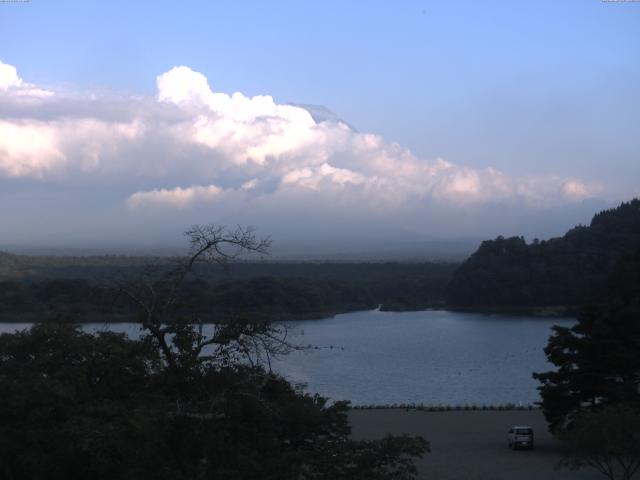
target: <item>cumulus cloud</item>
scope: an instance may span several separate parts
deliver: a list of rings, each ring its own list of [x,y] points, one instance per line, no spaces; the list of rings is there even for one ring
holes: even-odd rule
[[[38,178],[53,177],[63,174],[66,169],[71,168],[87,172],[96,170],[104,156],[112,155],[118,151],[120,145],[133,139],[138,133],[138,125],[134,122],[127,124],[102,121],[93,117],[74,120],[60,119],[54,122],[45,122],[35,119],[26,119],[18,121],[8,121],[0,120],[0,172],[9,177],[34,177]]]
[[[0,90],[5,91],[12,87],[18,87],[22,86],[23,82],[21,78],[17,75],[17,69],[13,66],[4,63],[0,61]]]
[[[598,189],[596,188],[590,188],[584,183],[578,180],[574,179],[569,179],[564,182],[562,186],[562,191],[565,197],[572,200],[584,200],[582,199],[593,197]]]
[[[203,186],[198,186],[194,185],[186,188],[177,187],[170,189],[155,189],[151,191],[133,193],[127,200],[127,204],[132,210],[150,205],[161,205],[173,207],[185,207],[191,204],[195,201],[209,201],[214,199],[222,194],[223,190],[215,185]]]
[[[23,99],[27,99],[30,97],[47,97],[53,95],[53,92],[39,88],[29,83],[24,82],[23,79],[18,76],[17,70],[14,66],[6,64],[0,61],[0,92],[6,92],[10,90],[14,96]]]
[[[0,121],[0,170],[8,177],[19,177],[31,174],[41,175],[50,170],[57,164],[64,162],[65,157],[54,137],[54,131],[45,125],[29,122],[18,123],[14,122]]]
[[[88,186],[95,185],[96,191],[117,184],[119,192],[124,192],[119,204],[133,215],[151,208],[178,210],[223,204],[238,211],[269,208],[286,210],[294,203],[303,210],[305,202],[323,205],[323,209],[342,208],[354,212],[390,212],[397,217],[405,210],[432,209],[435,204],[455,208],[508,202],[543,207],[579,202],[598,193],[600,187],[579,179],[554,176],[512,177],[492,168],[473,168],[438,159],[419,159],[408,149],[370,133],[360,133],[338,118],[315,107],[279,104],[269,95],[246,96],[238,92],[231,94],[216,92],[204,75],[185,66],[174,67],[156,78],[157,92],[154,98],[134,97],[108,97],[46,90],[23,81],[14,67],[0,62],[0,106],[5,114],[0,114],[0,183],[28,179],[38,182]]]
[[[283,176],[281,182],[283,186],[291,185],[300,186],[314,190],[319,190],[322,186],[322,182],[328,182],[342,186],[346,184],[351,184],[358,185],[364,183],[366,178],[362,175],[350,170],[342,168],[335,168],[325,162],[321,166],[314,168],[307,167],[290,171]]]

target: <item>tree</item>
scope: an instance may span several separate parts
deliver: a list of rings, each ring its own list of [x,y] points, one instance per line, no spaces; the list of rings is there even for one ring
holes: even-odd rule
[[[631,408],[623,405],[607,406],[601,410],[582,414],[575,419],[575,423],[572,429],[562,434],[561,438],[568,444],[571,450],[567,456],[561,461],[559,465],[575,470],[587,467],[595,469],[611,480],[631,480],[640,467],[640,412],[635,408]]]
[[[389,436],[377,441],[357,441],[350,438],[347,401],[329,404],[325,398],[298,390],[270,369],[269,356],[288,351],[287,332],[265,322],[237,319],[212,326],[212,333],[206,336],[202,321],[188,315],[177,319],[175,307],[181,300],[181,283],[201,259],[224,264],[243,251],[262,252],[269,243],[255,238],[250,230],[241,229],[231,232],[215,227],[199,227],[188,232],[192,252],[173,269],[150,269],[146,277],[121,282],[117,290],[139,305],[141,327],[148,333],[136,341],[111,332],[91,335],[72,325],[39,324],[29,331],[0,335],[0,390],[4,396],[0,406],[0,480],[87,478],[184,480],[225,478],[230,480],[261,479],[281,480],[376,479],[415,479],[416,469],[412,459],[422,456],[430,447],[422,437]]]
[[[529,307],[558,306],[574,308],[593,303],[606,301],[608,276],[612,273],[612,267],[624,256],[637,250],[640,243],[640,198],[627,202],[623,202],[618,207],[598,213],[594,216],[589,226],[576,226],[563,236],[529,244],[521,237],[505,238],[501,236],[494,240],[482,242],[481,246],[456,271],[448,287],[448,304],[458,307]]]
[[[132,472],[141,470],[128,464],[135,455],[143,465],[153,446],[151,434],[143,425],[160,407],[159,398],[151,389],[152,372],[156,372],[160,362],[155,351],[142,342],[134,342],[114,333],[101,333],[91,336],[70,325],[40,324],[20,333],[0,335],[0,390],[4,399],[0,404],[0,479],[69,478],[123,478],[116,473],[123,468],[131,468]],[[148,405],[145,411],[140,410],[140,404]]]
[[[622,257],[610,275],[608,305],[594,306],[583,309],[578,318],[577,324],[570,328],[555,326],[545,351],[547,358],[558,370],[533,374],[542,384],[539,388],[542,398],[541,405],[551,431],[568,444],[572,450],[560,464],[575,469],[586,467],[594,468],[610,479],[630,480],[640,467],[640,312],[638,274],[640,255],[636,253]],[[609,217],[603,214],[591,223],[601,223]]]
[[[239,228],[230,231],[221,225],[195,226],[184,234],[189,238],[190,249],[187,257],[177,258],[175,268],[155,268],[149,265],[142,277],[119,282],[117,286],[118,292],[126,296],[138,307],[141,326],[156,344],[169,368],[174,370],[181,366],[195,364],[206,347],[215,347],[217,357],[229,363],[231,352],[242,351],[249,360],[255,363],[261,355],[277,351],[278,344],[284,345],[278,337],[281,332],[265,322],[258,324],[254,322],[236,321],[214,325],[214,334],[206,338],[203,334],[202,321],[198,318],[177,319],[175,309],[180,302],[182,285],[199,262],[214,263],[226,268],[240,255],[248,252],[266,254],[270,245],[270,238],[257,238],[252,228]],[[232,348],[227,348],[231,341],[236,342]]]
[[[570,425],[573,419],[584,411],[598,410],[604,406],[623,403],[640,406],[640,314],[636,308],[620,306],[594,306],[586,309],[579,315],[577,324],[571,328],[555,326],[545,350],[548,360],[558,368],[554,371],[532,374],[542,384],[539,389],[542,398],[541,405],[552,432],[560,432]]]

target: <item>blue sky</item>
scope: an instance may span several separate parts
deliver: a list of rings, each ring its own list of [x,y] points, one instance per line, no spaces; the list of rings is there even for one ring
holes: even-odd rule
[[[510,178],[555,176],[560,179],[575,179],[588,187],[589,197],[607,205],[639,193],[640,171],[640,3],[589,1],[497,1],[303,2],[299,1],[125,2],[78,2],[33,0],[27,3],[0,4],[0,61],[16,68],[22,81],[70,97],[92,93],[111,98],[155,97],[158,91],[155,77],[181,64],[205,76],[213,92],[271,95],[276,104],[298,103],[326,106],[359,132],[377,134],[390,144],[397,143],[417,158],[431,161],[440,158],[462,168],[497,170]],[[4,180],[4,191],[49,195],[52,180],[35,175],[27,187],[16,186],[15,174],[12,181]],[[155,186],[146,181],[137,186],[144,189],[186,187],[197,184],[196,177],[181,179],[181,185],[166,177]],[[363,173],[348,162],[335,160],[329,166]],[[113,190],[131,194],[135,191],[113,177]],[[225,188],[230,180],[211,177],[211,183]],[[463,225],[443,231],[458,235],[466,231]],[[568,212],[565,223],[583,219]],[[504,230],[515,230],[521,224],[505,224]],[[62,102],[56,106],[58,116],[64,117]]]

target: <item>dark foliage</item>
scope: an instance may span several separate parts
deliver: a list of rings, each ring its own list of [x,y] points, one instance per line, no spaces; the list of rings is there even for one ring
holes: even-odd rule
[[[623,256],[617,264],[610,277],[608,295],[610,301],[618,303],[631,305],[640,306],[640,248],[634,252]]]
[[[640,407],[640,310],[633,307],[614,306],[610,307],[589,307],[581,313],[575,326],[570,328],[556,326],[545,350],[547,357],[558,370],[533,374],[542,384],[539,388],[541,394],[543,411],[552,432],[560,431],[571,424],[572,419],[582,411],[598,409],[603,406],[624,403]]]
[[[89,478],[96,479],[407,479],[414,477],[415,469],[411,459],[422,455],[429,446],[420,437],[388,437],[380,441],[358,442],[350,439],[345,403],[327,404],[324,398],[300,393],[284,380],[260,367],[230,361],[226,348],[192,362],[179,362],[170,368],[149,336],[143,341],[133,341],[114,333],[87,334],[70,325],[41,324],[21,333],[0,335],[0,468],[0,478],[8,480]],[[175,358],[191,358],[190,327],[176,331]],[[220,344],[229,347],[233,342],[219,338]]]
[[[594,469],[610,480],[631,480],[640,468],[640,410],[622,404],[620,405],[607,406],[596,412],[587,412],[580,415],[575,419],[575,424],[571,430],[563,433],[561,437],[570,448],[568,455],[561,461],[560,465],[574,470],[589,468]]]
[[[556,366],[558,370],[533,375],[542,383],[540,388],[543,410],[552,431],[560,431],[571,425],[574,418],[585,411],[597,410],[605,406],[623,404],[640,408],[640,251],[622,257],[610,276],[608,304],[601,306],[594,306],[583,309],[575,326],[570,328],[556,326],[545,350],[548,360]]]
[[[88,478],[95,479],[319,479],[412,479],[417,474],[412,460],[427,451],[428,443],[420,437],[388,437],[379,441],[355,441],[350,438],[346,401],[328,405],[324,398],[303,393],[270,370],[272,356],[289,352],[286,327],[264,321],[236,318],[209,325],[206,334],[197,309],[208,299],[207,282],[189,280],[197,263],[225,265],[244,252],[265,253],[270,240],[257,238],[251,228],[227,229],[218,225],[195,226],[186,233],[190,244],[189,255],[169,267],[151,266],[107,289],[96,289],[95,296],[85,297],[93,287],[80,280],[56,280],[37,287],[33,293],[50,306],[54,297],[58,305],[101,304],[112,291],[124,309],[136,313],[143,335],[138,342],[113,333],[90,335],[69,324],[39,323],[27,332],[0,335],[0,391],[4,395],[0,408],[0,480]],[[277,297],[274,303],[288,301],[294,293],[305,299],[303,285],[287,296],[259,280],[251,291],[241,290],[226,303],[254,306]]]
[[[194,313],[208,321],[237,316],[274,320],[292,318],[318,318],[342,312],[374,308],[381,303],[386,310],[409,310],[443,305],[445,296],[445,290],[456,265],[431,263],[417,264],[388,263],[384,264],[262,264],[238,263],[225,272],[207,265],[195,265],[194,274],[181,285],[180,302],[174,306],[174,313]],[[51,317],[59,321],[61,314],[71,319],[82,320],[97,319],[101,316],[124,319],[136,311],[137,306],[126,298],[114,296],[105,277],[122,278],[137,278],[143,271],[142,267],[123,267],[123,257],[115,257],[119,263],[109,268],[107,276],[97,267],[83,267],[78,259],[73,268],[63,267],[61,273],[56,266],[49,266],[42,275],[28,275],[23,278],[8,278],[0,282],[0,315],[9,320],[24,318],[41,320]],[[169,269],[171,264],[160,263],[156,269]],[[88,257],[87,262],[95,261]]]
[[[477,251],[455,272],[448,291],[448,300],[451,305],[459,307],[504,306],[528,307],[543,306],[577,306],[605,300],[608,294],[607,280],[622,257],[640,249],[640,200],[635,199],[616,208],[597,213],[589,226],[578,226],[566,233],[563,237],[542,241],[535,240],[528,245],[522,237],[502,238],[483,242]]]

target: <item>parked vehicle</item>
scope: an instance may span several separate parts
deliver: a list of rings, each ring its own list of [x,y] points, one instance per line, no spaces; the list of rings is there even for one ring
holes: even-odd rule
[[[533,429],[528,426],[514,426],[509,429],[508,436],[508,447],[514,449],[514,450],[520,447],[531,449],[533,449],[534,445],[534,438]]]

